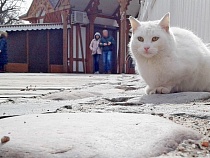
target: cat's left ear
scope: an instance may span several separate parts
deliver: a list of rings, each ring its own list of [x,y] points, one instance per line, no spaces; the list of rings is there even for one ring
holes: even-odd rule
[[[170,13],[168,13],[164,16],[163,17],[160,21],[159,25],[167,32],[169,32],[170,24]]]
[[[136,19],[134,17],[130,16],[129,18],[131,25],[133,33],[140,25],[140,22]]]

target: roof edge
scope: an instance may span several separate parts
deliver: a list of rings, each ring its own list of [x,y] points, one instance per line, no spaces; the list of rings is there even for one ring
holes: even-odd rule
[[[0,25],[0,30],[3,31],[8,31],[6,32],[15,31],[23,31],[38,30],[48,30],[59,29],[63,29],[63,24],[61,23],[45,23],[41,24],[25,24],[9,25]],[[69,26],[68,24],[68,28],[71,28],[70,24]]]

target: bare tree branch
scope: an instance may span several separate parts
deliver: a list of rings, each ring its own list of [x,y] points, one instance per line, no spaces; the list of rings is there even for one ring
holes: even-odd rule
[[[19,22],[19,17],[21,6],[21,5],[24,0],[0,0],[0,25],[15,24]]]

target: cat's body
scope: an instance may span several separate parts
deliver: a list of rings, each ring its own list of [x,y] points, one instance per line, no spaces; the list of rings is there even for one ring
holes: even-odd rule
[[[187,91],[210,91],[210,51],[206,45],[195,35],[190,31],[184,29],[178,28],[170,28],[169,23],[169,14],[166,14],[160,21],[144,22],[140,23],[140,22],[130,17],[133,32],[130,44],[130,49],[133,57],[136,63],[137,69],[147,84],[146,91],[147,94],[163,93],[167,93]]]

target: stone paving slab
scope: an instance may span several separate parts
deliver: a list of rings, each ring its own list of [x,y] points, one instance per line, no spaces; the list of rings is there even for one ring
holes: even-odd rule
[[[129,100],[129,102],[133,102],[145,104],[155,104],[153,105],[162,104],[184,104],[194,102],[198,100],[204,100],[210,98],[210,93],[208,92],[182,92],[182,93],[164,94],[163,94],[145,95],[140,98],[136,98],[131,100]]]
[[[87,158],[91,157],[104,158],[114,158],[118,157],[123,158],[135,158],[140,157],[145,158],[154,156],[158,156],[164,153],[174,150],[183,140],[188,139],[196,140],[202,137],[201,135],[191,130],[159,117],[148,115],[126,114],[113,113],[109,114],[94,114],[96,113],[89,114],[85,113],[75,114],[67,114],[64,113],[60,114],[32,115],[28,115],[0,120],[0,136],[9,136],[11,141],[0,145],[0,157],[5,158],[19,157],[23,158],[54,157],[68,157]]]
[[[0,103],[3,103],[7,101],[7,99],[5,98],[0,98]]]
[[[53,113],[115,113],[129,113],[141,115],[146,114],[159,116],[172,121],[176,123],[194,130],[200,132],[205,140],[209,140],[210,132],[210,93],[204,92],[188,92],[163,95],[152,95],[148,96],[144,94],[145,82],[137,75],[85,75],[81,74],[77,75],[73,74],[2,74],[0,80],[0,121],[18,115],[28,115],[35,114],[41,117],[40,114]],[[183,155],[187,157],[197,156],[200,157],[205,157],[210,150],[210,148],[202,148],[202,152],[199,148],[193,148],[191,144],[185,142],[181,148],[185,147],[184,152],[180,152],[178,148],[174,151],[167,154],[166,157]],[[62,157],[61,154],[55,154],[50,156]],[[43,155],[37,155],[37,157],[43,157]],[[32,91],[35,86],[36,90]],[[29,87],[29,91],[25,90]]]
[[[58,92],[58,90],[48,90],[50,89],[46,90],[31,90],[27,91],[23,90],[1,90],[0,88],[0,98],[30,98],[44,95],[48,94],[52,92]]]
[[[84,75],[64,74],[22,74],[4,73],[6,74],[1,74],[1,81],[3,81],[0,85],[0,98],[17,98],[26,97],[41,96],[42,94],[46,94],[50,92],[62,91],[62,90],[66,89],[70,89],[90,83],[95,81],[99,81],[105,77],[101,76],[96,76],[94,77],[90,75]]]
[[[59,101],[55,101],[45,100],[45,102],[41,101],[38,99],[33,98],[33,99],[24,98],[22,99],[18,99],[18,102],[17,99],[8,100],[4,103],[0,105],[0,118],[3,117],[3,118],[5,117],[17,115],[21,115],[36,114],[49,113],[54,112],[62,106],[69,105]]]

